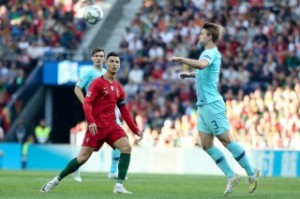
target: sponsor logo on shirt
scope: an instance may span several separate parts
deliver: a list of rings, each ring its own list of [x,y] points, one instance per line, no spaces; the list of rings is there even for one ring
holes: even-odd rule
[[[204,55],[204,57],[205,57],[211,60],[211,59],[208,55]]]
[[[114,87],[112,86],[110,86],[110,88],[113,92],[114,91]]]

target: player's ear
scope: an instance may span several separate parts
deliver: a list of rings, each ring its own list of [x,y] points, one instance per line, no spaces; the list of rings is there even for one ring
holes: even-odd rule
[[[212,41],[212,36],[213,35],[209,34],[208,33],[209,41]]]

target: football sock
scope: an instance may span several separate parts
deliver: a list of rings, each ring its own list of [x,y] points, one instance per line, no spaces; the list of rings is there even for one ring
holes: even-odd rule
[[[116,149],[115,149],[113,150],[112,151],[112,162],[111,164],[110,173],[116,173],[118,170],[118,165],[120,158],[120,150]]]
[[[238,162],[241,166],[242,167],[246,170],[248,176],[254,176],[254,171],[249,161],[245,151],[241,145],[239,143],[235,142],[231,142],[228,146],[227,144],[227,149],[231,152],[233,156]]]
[[[215,162],[219,168],[220,168],[227,178],[230,178],[234,176],[234,172],[233,171],[229,165],[224,155],[219,148],[218,148],[214,146],[206,150],[206,151],[211,157]]]
[[[126,154],[122,153],[121,152],[120,159],[118,167],[119,171],[118,176],[118,183],[121,183],[122,184],[126,177],[129,166],[130,160],[131,155],[130,154]]]
[[[70,161],[66,167],[62,170],[58,177],[58,179],[59,181],[63,179],[65,177],[71,173],[72,173],[78,169],[82,164],[79,164],[76,157],[75,159],[74,157],[74,159]]]

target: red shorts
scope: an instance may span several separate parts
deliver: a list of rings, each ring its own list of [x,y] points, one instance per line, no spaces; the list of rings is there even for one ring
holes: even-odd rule
[[[83,141],[82,146],[86,146],[89,147],[94,148],[94,151],[98,151],[102,146],[104,143],[105,142],[111,146],[113,148],[114,148],[113,144],[118,140],[123,137],[127,137],[127,136],[124,130],[118,125],[114,125],[114,126],[109,128],[103,129],[97,128],[98,132],[96,135],[92,135],[89,131],[89,130],[86,131],[85,136]]]

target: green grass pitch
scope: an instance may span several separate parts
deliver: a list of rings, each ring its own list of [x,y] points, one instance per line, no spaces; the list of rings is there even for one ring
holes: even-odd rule
[[[26,171],[4,171],[0,170],[0,198],[7,199],[57,199],[91,199],[95,198],[102,199],[168,199],[211,199],[224,198],[223,193],[225,186],[225,177],[221,176],[180,175],[165,175],[143,174],[128,174],[129,179],[125,183],[127,189],[133,192],[133,195],[121,195],[112,193],[115,181],[107,178],[107,174],[103,173],[82,173],[83,182],[79,183],[72,180],[70,176],[66,177],[55,189],[48,193],[40,193],[40,188],[49,180],[55,176],[58,172],[38,171],[40,172]],[[260,178],[259,186],[253,195],[248,193],[248,184],[244,176],[242,180],[231,195],[226,198],[245,199],[264,199],[268,198],[273,199],[296,199],[300,198],[300,178]]]

